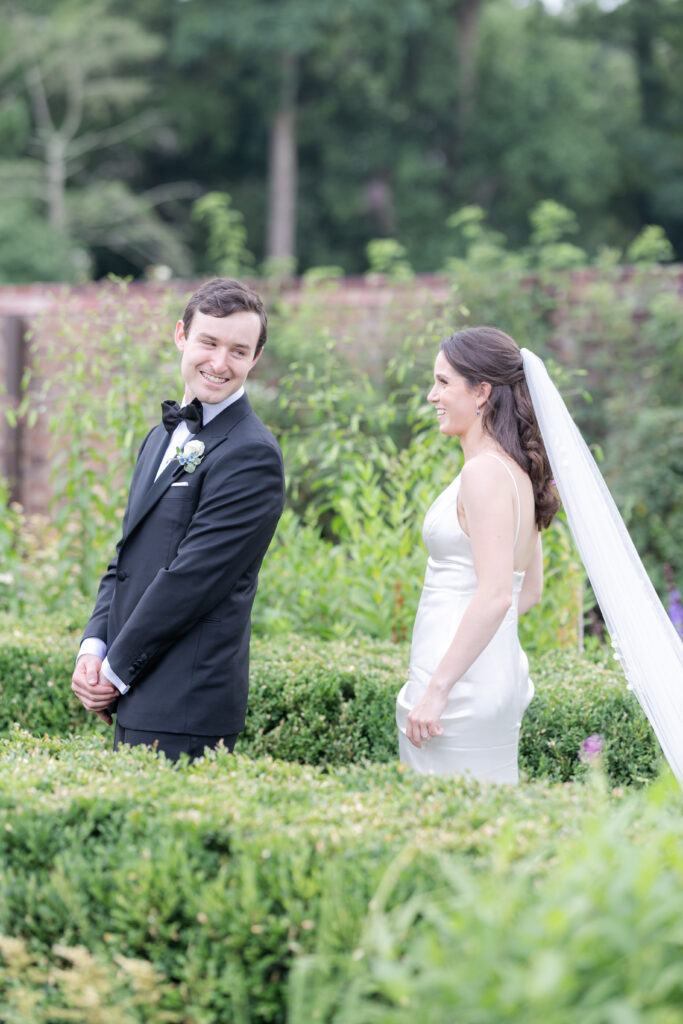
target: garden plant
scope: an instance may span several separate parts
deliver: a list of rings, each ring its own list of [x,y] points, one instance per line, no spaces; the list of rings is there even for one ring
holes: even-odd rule
[[[652,262],[661,236],[644,234],[630,251],[628,274],[609,252],[591,259],[571,242],[572,214],[548,203],[533,212],[530,246],[513,252],[472,206],[451,217],[452,254],[444,270],[448,299],[430,299],[416,288],[406,253],[391,244],[373,248],[371,289],[398,280],[424,303],[388,318],[373,356],[327,317],[336,280],[323,270],[302,281],[296,303],[271,294],[271,342],[249,390],[251,401],[281,441],[287,471],[288,505],[264,565],[255,611],[248,720],[233,757],[221,750],[174,767],[145,749],[111,754],[111,731],[71,698],[70,679],[80,631],[109,553],[137,448],[175,371],[167,295],[144,307],[123,281],[109,283],[85,320],[76,319],[66,294],[50,357],[70,370],[46,391],[31,381],[19,415],[48,411],[60,428],[54,457],[54,503],[49,517],[29,517],[0,492],[0,1017],[9,1023],[194,1024],[481,1022],[672,1024],[683,1017],[681,791],[663,764],[658,745],[612,654],[562,515],[544,537],[546,585],[543,601],[520,625],[537,693],[522,722],[519,788],[413,776],[396,761],[394,699],[407,670],[410,633],[426,559],[419,530],[426,507],[459,469],[459,453],[435,428],[424,402],[437,342],[447,331],[480,321],[498,324],[547,359],[597,455],[662,598],[680,581],[681,431],[676,405],[680,393],[683,305],[670,271]],[[81,338],[92,331],[102,340],[87,357]]]

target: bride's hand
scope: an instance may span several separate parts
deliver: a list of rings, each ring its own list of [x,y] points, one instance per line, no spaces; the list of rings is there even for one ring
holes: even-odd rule
[[[443,729],[439,722],[447,702],[447,693],[443,693],[429,686],[419,701],[408,715],[406,729],[406,736],[416,747],[421,748],[423,742],[433,737],[442,735]]]

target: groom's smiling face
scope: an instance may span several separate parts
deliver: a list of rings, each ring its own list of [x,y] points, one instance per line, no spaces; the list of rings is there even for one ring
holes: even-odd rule
[[[240,311],[224,317],[215,317],[196,310],[186,336],[182,320],[176,324],[175,343],[182,355],[181,372],[185,387],[184,403],[190,402],[195,397],[208,404],[218,404],[240,389],[259,356],[256,352],[261,326],[258,314],[250,311]]]

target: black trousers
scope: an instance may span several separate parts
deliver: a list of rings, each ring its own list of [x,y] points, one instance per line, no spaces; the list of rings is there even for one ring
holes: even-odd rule
[[[219,736],[208,736],[152,731],[144,731],[129,729],[122,726],[117,721],[115,726],[114,749],[116,751],[121,743],[131,746],[145,745],[153,748],[162,753],[171,761],[177,762],[183,753],[188,754],[191,761],[203,756],[205,748],[215,749],[221,741],[231,753],[239,733]]]

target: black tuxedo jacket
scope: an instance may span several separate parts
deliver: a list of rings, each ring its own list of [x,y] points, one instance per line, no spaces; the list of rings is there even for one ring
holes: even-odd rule
[[[151,430],[139,451],[117,551],[100,584],[96,605],[83,636],[98,637],[107,642],[109,662],[117,676],[132,688],[118,702],[118,722],[127,728],[212,736],[239,732],[244,726],[248,687],[250,619],[260,565],[273,535],[284,505],[284,477],[281,453],[275,439],[252,410],[245,394],[194,436],[205,444],[204,458],[192,474],[173,461],[154,482],[155,475],[170,438],[161,424]]]

